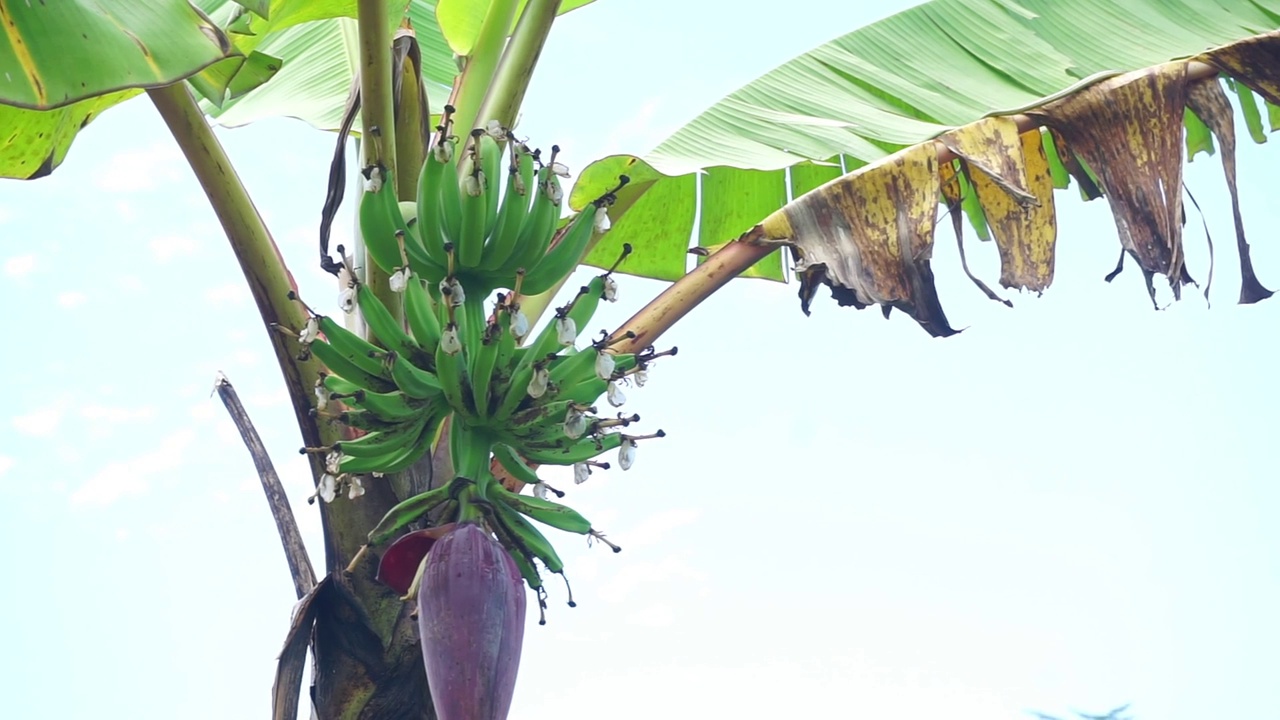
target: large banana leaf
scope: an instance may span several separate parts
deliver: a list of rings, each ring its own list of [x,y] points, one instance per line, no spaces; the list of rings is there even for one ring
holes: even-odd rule
[[[690,237],[696,208],[704,220],[697,242],[710,248],[736,238],[783,204],[789,176],[793,198],[834,177],[987,116],[1022,111],[1069,94],[1104,77],[1155,65],[1275,29],[1280,19],[1279,0],[933,0],[838,38],[784,64],[718,102],[642,159],[627,156],[606,158],[585,169],[570,197],[575,208],[608,189],[622,167],[645,180],[627,188],[626,208],[586,261],[604,267],[615,260],[623,243],[647,247],[623,265],[626,272],[668,281],[684,276],[689,258],[682,239]],[[782,258],[776,252],[750,274],[781,280]],[[697,207],[695,176],[701,187],[701,209]],[[651,249],[653,238],[674,239]]]
[[[322,130],[338,130],[357,63],[357,54],[354,0],[314,0],[315,5],[328,6],[325,20],[279,25],[275,4],[298,0],[273,0],[271,19],[253,18],[246,26],[251,35],[232,34],[233,40],[242,52],[254,50],[282,60],[283,67],[272,81],[220,106],[206,100],[202,107],[221,124],[232,128],[266,118],[284,116],[298,118]],[[467,51],[489,6],[489,0],[391,0],[394,18],[407,17],[416,34],[422,57],[422,71],[430,93],[439,99],[447,95],[458,71],[454,50]],[[236,3],[225,0],[200,0],[214,17],[228,21],[235,16]],[[588,4],[594,0],[565,0],[559,9],[561,14]]]
[[[0,177],[37,178],[52,172],[65,156],[78,130],[100,113],[147,88],[187,79],[202,97],[202,108],[225,126],[240,126],[266,117],[287,116],[300,118],[322,130],[338,129],[356,65],[356,0],[63,0],[55,3],[0,3],[0,17],[11,31],[0,35],[0,70],[8,80],[0,83],[0,126],[6,129],[5,143],[0,148]],[[417,33],[426,79],[436,93],[446,94],[458,70],[452,47],[466,48],[490,0],[446,0],[449,38],[443,33],[436,17],[436,2],[425,0],[388,0],[391,20],[398,26],[406,17]],[[585,5],[593,0],[565,0],[561,14]]]
[[[0,177],[32,178],[48,174],[61,161],[79,128],[105,109],[137,93],[138,89],[174,83],[221,62],[237,67],[244,60],[215,24],[182,0],[62,0],[58,2],[0,2],[0,21],[5,27],[0,39],[0,126],[5,128],[4,146],[0,148]]]

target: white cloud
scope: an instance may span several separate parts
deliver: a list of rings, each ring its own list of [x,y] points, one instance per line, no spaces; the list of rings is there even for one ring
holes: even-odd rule
[[[238,306],[250,298],[249,292],[242,283],[232,283],[207,289],[204,294],[205,300],[212,305],[217,306],[229,305]]]
[[[6,206],[0,205],[0,224],[6,223],[12,220],[13,216],[12,212]]]
[[[2,476],[13,466],[14,462],[11,457],[0,455],[0,476]]]
[[[153,476],[171,471],[182,464],[187,448],[195,439],[196,433],[188,428],[175,432],[164,438],[154,450],[124,461],[108,464],[71,495],[71,503],[79,505],[108,505],[125,496],[141,494],[149,488],[149,479]]]
[[[32,254],[9,257],[5,262],[4,266],[5,274],[11,277],[20,278],[29,274],[36,268],[36,256]]]
[[[83,292],[71,291],[58,294],[57,301],[58,305],[65,308],[74,308],[82,304],[87,300],[87,296]]]
[[[183,176],[182,171],[185,166],[185,161],[175,145],[170,142],[157,142],[147,149],[117,153],[99,174],[96,180],[97,187],[114,192],[134,192],[153,189],[164,183],[180,180]]]
[[[167,262],[178,256],[189,256],[195,253],[199,245],[193,238],[181,235],[166,235],[154,239],[150,242],[149,247],[158,262]]]
[[[80,412],[81,416],[90,421],[106,422],[113,425],[121,423],[150,419],[155,415],[154,407],[146,406],[133,408],[96,405],[89,405],[81,408]]]
[[[63,404],[59,404],[45,407],[22,416],[17,416],[12,419],[12,425],[20,433],[33,436],[48,436],[54,432],[61,420],[64,413]]]
[[[254,351],[246,349],[234,351],[232,356],[235,363],[242,366],[250,367],[256,365],[259,359],[258,353]]]

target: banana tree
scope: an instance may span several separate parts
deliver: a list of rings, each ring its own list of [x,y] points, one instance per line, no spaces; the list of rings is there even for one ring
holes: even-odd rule
[[[538,464],[570,465],[585,475],[612,449],[625,470],[638,444],[662,432],[630,432],[631,417],[601,418],[593,407],[620,403],[622,382],[642,382],[661,333],[734,277],[782,281],[792,260],[805,312],[823,283],[841,305],[900,310],[934,336],[952,335],[928,264],[940,204],[963,248],[963,219],[1000,249],[1002,287],[1044,292],[1053,279],[1056,230],[1052,191],[1075,183],[1086,197],[1105,198],[1116,217],[1121,253],[1137,262],[1155,302],[1154,276],[1165,276],[1175,297],[1191,279],[1182,248],[1181,157],[1219,149],[1233,199],[1243,303],[1270,296],[1253,271],[1235,189],[1235,130],[1226,89],[1234,94],[1255,140],[1280,123],[1280,5],[1256,2],[1088,2],[936,0],[839,38],[782,66],[716,104],[645,157],[613,155],[587,167],[566,194],[554,148],[536,149],[513,128],[534,66],[556,17],[587,3],[531,0],[166,2],[115,1],[14,8],[0,61],[9,79],[0,94],[7,137],[0,164],[6,177],[37,178],[57,170],[78,129],[112,106],[144,91],[175,136],[218,216],[255,300],[286,383],[322,503],[327,571],[317,583],[291,553],[299,601],[278,667],[274,716],[294,717],[308,647],[315,655],[314,708],[323,717],[504,717],[518,663],[524,581],[543,603],[542,575],[562,569],[553,547],[529,520],[609,542],[579,514],[546,498]],[[241,125],[278,114],[297,117],[338,136],[317,247],[321,266],[335,275],[340,313],[329,315],[315,298],[300,298],[285,262],[209,124]],[[616,331],[582,343],[576,336],[622,273],[670,281],[669,287]],[[348,189],[347,135],[358,136],[358,247],[329,247],[329,227]],[[565,279],[580,262],[606,271],[552,310]],[[480,566],[501,568],[464,589],[439,579]],[[490,632],[487,655],[464,649],[477,627]],[[450,674],[461,656],[484,680]],[[1001,296],[969,272],[986,296]],[[484,611],[453,617],[460,606]]]

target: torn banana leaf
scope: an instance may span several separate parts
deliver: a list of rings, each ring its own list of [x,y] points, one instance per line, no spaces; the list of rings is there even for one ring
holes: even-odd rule
[[[929,333],[937,338],[954,334],[941,307],[930,266],[936,212],[940,190],[936,147],[932,142],[912,146],[828,184],[792,202],[765,218],[753,233],[759,239],[788,242],[792,247],[800,283],[801,306],[806,315],[818,284],[827,284],[839,305],[861,309],[878,303],[887,317],[893,307],[911,316]]]
[[[1039,129],[1020,134],[1014,119],[994,116],[954,130],[939,138],[962,162],[1000,252],[1001,260],[1001,286],[1041,292],[1052,282],[1056,231],[1053,196],[1053,184]]]
[[[1152,273],[1166,275],[1177,298],[1182,284],[1192,281],[1185,270],[1182,242],[1182,154],[1183,116],[1187,93],[1186,62],[1172,62],[1110,78],[1028,113],[1058,131],[1100,180],[1114,215],[1122,248],[1136,260],[1147,277],[1149,292]]]
[[[1272,296],[1273,292],[1262,285],[1255,274],[1250,255],[1250,248],[1245,236],[1237,186],[1235,154],[1236,147],[1233,112],[1226,95],[1216,78],[1192,84],[1188,91],[1187,102],[1189,109],[1204,122],[1216,137],[1221,148],[1221,159],[1231,200],[1242,279],[1242,284],[1239,299],[1239,304],[1252,304]]]

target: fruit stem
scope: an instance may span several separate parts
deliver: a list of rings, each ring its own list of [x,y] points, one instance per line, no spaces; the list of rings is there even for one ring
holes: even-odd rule
[[[490,118],[478,116],[493,80],[508,34],[511,30],[518,4],[518,0],[491,0],[482,24],[473,46],[468,54],[465,67],[459,80],[453,103],[457,112],[455,117],[458,129],[466,134],[477,126],[486,123]],[[509,125],[509,120],[502,125]]]
[[[530,0],[522,11],[489,84],[480,112],[480,117],[485,120],[496,119],[505,127],[513,127],[538,59],[561,5],[561,0]]]
[[[357,0],[358,42],[361,103],[361,124],[360,147],[363,168],[380,167],[384,181],[398,182],[394,104],[393,100],[391,31],[392,23],[385,0]],[[364,260],[364,281],[398,321],[403,320],[403,311],[398,295],[390,290],[387,273],[380,269],[366,250]],[[398,187],[390,190],[400,196]]]

